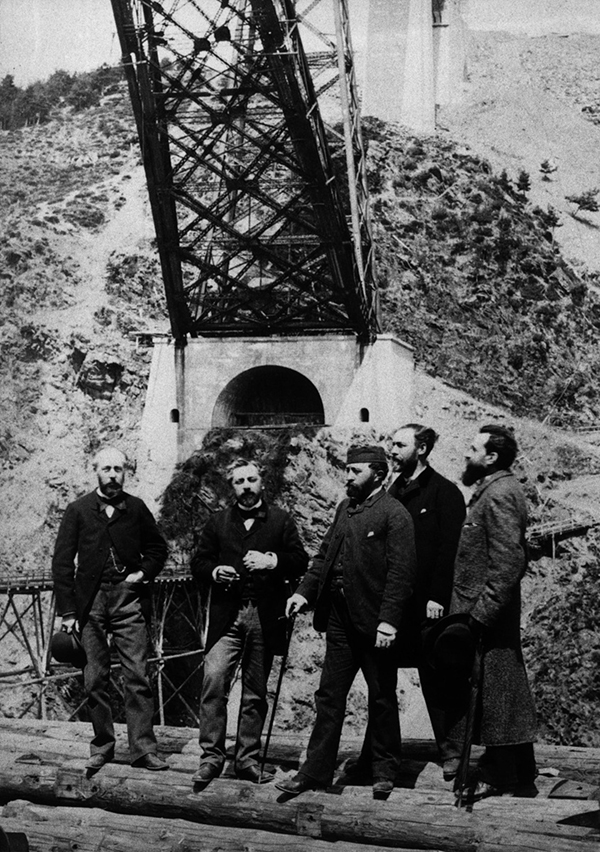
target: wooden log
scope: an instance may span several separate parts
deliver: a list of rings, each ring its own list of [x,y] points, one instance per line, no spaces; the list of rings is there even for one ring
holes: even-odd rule
[[[535,746],[536,756],[539,767],[544,768],[553,767],[566,777],[571,773],[589,775],[595,780],[600,776],[600,748],[589,748],[551,745],[542,743]],[[23,719],[0,719],[0,735],[20,732],[35,737],[39,736],[67,743],[72,747],[74,743],[87,746],[92,735],[90,723]],[[155,729],[161,753],[199,756],[198,733],[196,728],[178,728],[156,725]],[[306,744],[307,736],[282,733],[274,733],[269,751],[269,760],[278,765],[293,767],[298,764]],[[437,758],[436,746],[432,740],[404,739],[403,744],[403,755],[408,760],[435,762]],[[361,737],[349,737],[342,740],[338,756],[338,763],[349,757],[355,757],[360,753],[362,742]],[[127,738],[125,725],[117,724],[117,751],[127,755]],[[481,755],[481,748],[474,747],[474,757]],[[233,744],[229,741],[230,750]]]
[[[491,799],[474,805],[473,814],[455,808],[452,794],[411,790],[395,790],[387,802],[373,801],[370,789],[357,788],[334,795],[307,793],[289,801],[270,785],[260,786],[222,779],[215,780],[201,793],[192,792],[189,775],[174,771],[156,774],[112,764],[88,779],[78,762],[63,767],[17,764],[10,754],[0,756],[0,785],[4,798],[26,798],[47,804],[84,803],[91,807],[166,818],[184,818],[191,821],[237,828],[249,827],[288,835],[305,835],[325,840],[368,843],[399,848],[441,849],[450,852],[481,849],[518,850],[525,852],[566,852],[572,848],[583,852],[592,837],[597,852],[597,803],[562,800],[541,800]],[[592,821],[592,826],[571,824],[585,818]]]
[[[13,719],[0,719],[0,736],[8,748],[19,748],[29,740],[33,752],[33,739],[43,738],[46,743],[55,742],[56,748],[44,748],[56,754],[88,755],[91,727],[88,723]],[[571,777],[596,783],[600,774],[600,749],[537,744],[536,749],[537,762],[542,771],[552,768],[563,777]],[[200,757],[196,728],[179,728],[156,726],[156,731],[160,752],[166,755],[180,754],[189,758],[189,763],[183,762],[177,766],[192,768]],[[307,742],[305,738],[286,734],[274,734],[269,752],[269,762],[287,769],[297,768]],[[437,759],[435,743],[429,740],[404,740],[403,745],[404,767],[401,767],[399,779],[406,773],[407,780],[416,776],[415,768],[420,764],[435,763]],[[342,741],[338,756],[339,765],[349,757],[356,757],[360,752],[361,738],[349,738]],[[117,724],[117,757],[125,762],[128,758],[126,726]],[[475,747],[473,751],[476,760],[482,749]],[[229,754],[233,754],[233,742],[229,740]]]
[[[5,831],[27,833],[31,852],[71,852],[75,849],[79,852],[173,852],[241,852],[283,852],[331,852],[330,842],[303,836],[284,836],[254,829],[202,825],[179,819],[168,819],[139,816],[133,821],[129,815],[113,813],[95,808],[91,809],[37,805],[17,799],[2,809],[1,824]],[[381,852],[380,846],[339,841],[335,846],[336,852]],[[415,848],[406,852],[418,852]]]

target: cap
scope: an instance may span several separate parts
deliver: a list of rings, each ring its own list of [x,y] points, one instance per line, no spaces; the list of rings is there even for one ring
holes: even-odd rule
[[[347,464],[362,463],[374,463],[387,464],[387,457],[383,447],[376,445],[359,445],[357,446],[352,446],[348,449],[347,456]]]

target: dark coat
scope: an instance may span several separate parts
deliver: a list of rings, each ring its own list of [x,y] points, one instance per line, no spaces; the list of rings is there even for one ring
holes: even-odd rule
[[[456,561],[451,613],[468,613],[483,625],[483,645],[482,708],[480,740],[483,745],[507,745],[531,742],[535,739],[536,725],[535,710],[527,679],[520,642],[520,618],[521,612],[520,583],[527,567],[525,536],[527,512],[524,494],[511,471],[498,471],[484,479],[474,492],[462,530]]]
[[[331,571],[340,547],[344,542],[343,574],[344,590],[348,609],[357,630],[374,641],[378,624],[384,621],[398,628],[401,622],[405,605],[413,591],[416,569],[416,563],[413,526],[408,512],[384,491],[379,491],[357,507],[351,508],[349,499],[345,500],[338,506],[334,520],[324,538],[319,551],[298,590],[314,608],[314,627],[320,631],[326,630],[331,604]]]
[[[122,508],[116,508],[111,518],[106,518],[103,505],[95,490],[67,505],[57,536],[52,563],[57,610],[60,615],[75,613],[80,622],[85,620],[99,584],[112,546],[129,573],[141,570],[149,581],[153,580],[163,568],[168,552],[167,544],[158,530],[156,523],[150,511],[141,499],[123,492]]]
[[[421,627],[426,618],[426,604],[430,599],[444,607],[444,614],[449,612],[455,558],[466,510],[463,495],[457,486],[428,466],[402,490],[395,479],[387,492],[402,503],[413,519],[417,562],[417,570],[415,587],[397,643],[400,662],[402,666],[415,666],[419,664],[421,645]]]
[[[273,570],[252,572],[257,608],[266,644],[276,654],[284,651],[286,628],[284,615],[287,598],[292,594],[308,563],[308,557],[300,539],[295,523],[287,512],[280,508],[264,504],[265,512],[255,520],[250,529],[246,530],[241,516],[234,505],[210,516],[202,531],[199,543],[191,562],[192,573],[198,582],[211,590],[206,651],[232,626],[240,607],[243,580],[249,574],[243,563],[243,556],[250,550],[276,553],[277,565]],[[212,572],[219,565],[229,565],[235,568],[242,580],[229,586],[213,582]]]

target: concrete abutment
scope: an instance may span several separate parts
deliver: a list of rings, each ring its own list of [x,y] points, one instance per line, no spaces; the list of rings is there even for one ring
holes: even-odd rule
[[[183,347],[170,340],[155,339],[148,390],[141,425],[141,446],[139,456],[139,475],[144,498],[154,506],[170,480],[177,464],[199,449],[206,434],[210,429],[233,427],[265,428],[292,423],[323,425],[346,430],[364,428],[387,432],[410,419],[412,405],[413,349],[390,335],[381,335],[370,345],[362,345],[353,334],[317,335],[224,338],[218,337],[190,339]]]

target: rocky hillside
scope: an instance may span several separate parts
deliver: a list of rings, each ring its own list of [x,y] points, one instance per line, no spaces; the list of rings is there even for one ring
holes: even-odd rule
[[[396,128],[373,123],[367,129],[375,230],[385,326],[415,345],[418,366],[415,417],[431,422],[443,434],[433,464],[455,480],[459,476],[464,448],[481,420],[500,419],[515,424],[523,449],[519,470],[536,520],[567,518],[574,512],[596,521],[600,452],[575,434],[539,425],[543,419],[566,425],[593,424],[598,414],[595,274],[565,260],[556,238],[557,224],[547,205],[534,202],[521,168],[505,173],[446,132],[432,139],[417,139]],[[134,490],[137,432],[152,352],[138,345],[136,333],[168,330],[142,171],[125,93],[105,96],[99,106],[75,112],[73,106],[56,110],[48,123],[1,133],[2,301],[0,458],[2,465],[0,504],[5,529],[0,552],[0,577],[46,570],[58,520],[67,502],[90,485],[89,457],[104,440],[125,446],[134,461],[129,480]],[[546,737],[561,741],[600,743],[600,725],[594,717],[600,635],[594,623],[592,601],[598,597],[597,543],[593,535],[562,544],[554,559],[539,553],[526,582],[527,650]],[[204,448],[179,471],[164,499],[161,520],[176,550],[185,554],[194,543],[190,530],[224,499],[223,483],[214,470],[244,442],[272,463],[271,494],[296,512],[308,547],[315,548],[342,490],[340,469],[348,436],[287,430],[280,434],[210,435]],[[298,731],[310,724],[321,649],[305,618],[298,628],[281,720]],[[409,672],[402,686],[407,730],[415,731],[421,714]],[[350,717],[358,728],[364,720],[364,698],[359,688],[353,696]]]
[[[600,360],[600,302],[594,288],[596,277],[565,263],[553,235],[558,221],[554,213],[531,205],[528,199],[528,175],[510,179],[505,171],[496,175],[487,162],[445,136],[421,140],[372,122],[367,131],[380,287],[385,327],[414,345],[418,362],[424,370],[495,404],[503,405],[520,416],[536,416],[564,424],[594,424],[600,413],[600,397],[596,381]]]

